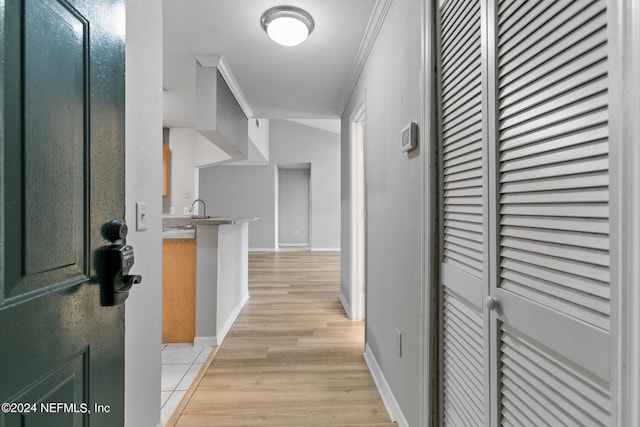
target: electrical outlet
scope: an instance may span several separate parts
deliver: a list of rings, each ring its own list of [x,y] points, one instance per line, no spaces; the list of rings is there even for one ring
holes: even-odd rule
[[[402,333],[397,329],[395,330],[396,346],[396,352],[398,356],[402,357]]]
[[[190,190],[189,188],[185,188],[183,192],[183,198],[190,198]]]
[[[171,215],[175,215],[175,207],[173,206],[171,206],[169,210],[169,214]]]
[[[190,208],[188,207],[184,207],[183,210],[183,215],[188,216],[190,212]]]

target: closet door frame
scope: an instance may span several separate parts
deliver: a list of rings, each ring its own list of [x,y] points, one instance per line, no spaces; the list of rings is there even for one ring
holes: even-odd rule
[[[608,36],[611,48],[610,57],[610,130],[611,258],[612,308],[612,392],[613,416],[612,425],[640,425],[640,408],[637,404],[640,399],[640,288],[640,267],[637,262],[640,257],[640,119],[640,82],[637,77],[640,66],[640,4],[635,0],[608,0]]]
[[[422,304],[423,308],[422,319],[421,371],[420,426],[438,426],[440,400],[438,396],[439,362],[439,346],[438,342],[439,332],[439,232],[438,223],[439,213],[438,166],[438,143],[436,73],[437,61],[436,48],[438,41],[437,32],[437,0],[421,0],[421,37],[422,41],[421,58],[422,71],[420,80],[422,97],[421,104],[420,142],[424,150],[423,158],[422,179],[424,183],[423,212],[424,234],[422,243],[423,251],[423,283]]]

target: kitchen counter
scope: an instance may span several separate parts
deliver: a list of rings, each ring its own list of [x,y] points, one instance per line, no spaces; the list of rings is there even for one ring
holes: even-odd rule
[[[192,239],[196,239],[196,230],[198,225],[232,225],[245,223],[258,220],[258,217],[231,217],[213,216],[208,218],[172,217],[164,217],[162,222],[163,226],[162,239],[168,239],[175,240]]]
[[[173,228],[163,229],[162,236],[163,240],[194,240],[196,236],[196,231],[195,227],[188,229],[177,228]]]
[[[199,218],[171,216],[163,217],[163,228],[172,227],[177,227],[202,224],[211,225],[232,224],[236,224],[258,220],[258,217],[239,217],[217,216],[212,216],[205,218]]]
[[[257,217],[219,217],[198,218],[172,217],[163,217],[163,238],[164,242],[195,241],[196,246],[195,257],[196,276],[195,317],[195,332],[194,345],[203,346],[215,346],[221,343],[242,308],[249,298],[248,289],[248,226],[251,221],[259,220]]]

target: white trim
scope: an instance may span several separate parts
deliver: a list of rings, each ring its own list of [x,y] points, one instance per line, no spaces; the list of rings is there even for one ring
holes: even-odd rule
[[[276,252],[276,248],[249,248],[249,252]]]
[[[366,154],[366,90],[364,94],[358,101],[358,107],[354,109],[350,117],[349,128],[350,174],[350,198],[349,202],[350,216],[349,228],[350,252],[349,278],[350,276],[351,314],[351,320],[365,320],[366,292],[366,247],[367,243],[366,228],[366,207],[367,203],[366,188],[366,163],[365,158]]]
[[[198,62],[203,66],[212,67],[217,67],[236,99],[239,105],[248,119],[254,118],[254,114],[227,63],[223,56],[219,54],[196,54],[195,57]]]
[[[279,241],[279,246],[280,248],[285,247],[310,247],[310,245],[307,241],[307,243],[280,243]]]
[[[341,303],[345,312],[345,313],[350,320],[354,320],[354,318],[351,307],[347,300],[342,291],[340,291],[339,296],[339,300]]]
[[[339,248],[318,248],[312,247],[310,250],[313,252],[339,252],[342,250],[338,247]]]
[[[390,387],[385,378],[383,373],[374,356],[370,348],[367,344],[363,353],[364,358],[367,365],[382,399],[384,405],[391,419],[391,421],[397,423],[399,427],[410,427]]]
[[[640,195],[639,191],[640,173],[640,145],[637,141],[640,137],[640,84],[637,79],[637,71],[640,66],[640,6],[636,0],[611,1],[607,3],[610,55],[609,79],[610,107],[609,119],[610,139],[610,175],[611,281],[612,304],[611,308],[612,326],[612,400],[613,408],[612,425],[623,426],[640,425],[640,337],[640,264]]]
[[[343,113],[355,87],[366,62],[382,26],[393,0],[377,0],[375,4],[357,53],[350,73],[344,88],[338,109],[338,116],[342,116]]]
[[[217,345],[221,345],[224,339],[228,333],[231,328],[233,324],[248,301],[250,297],[248,292],[245,294],[229,316],[222,329],[218,331],[217,340]]]
[[[434,347],[434,340],[439,334],[437,317],[438,311],[434,302],[434,292],[439,286],[438,264],[436,257],[438,249],[439,233],[436,226],[438,219],[438,157],[436,151],[436,144],[430,143],[437,140],[436,111],[434,104],[437,95],[434,73],[426,71],[435,69],[435,27],[436,3],[430,0],[421,0],[421,73],[420,80],[421,106],[421,120],[419,132],[419,144],[422,156],[421,175],[421,232],[421,250],[422,254],[421,285],[420,360],[420,406],[419,421],[422,426],[434,425],[434,407],[438,407],[438,393],[433,389],[434,379],[439,374],[433,363],[438,359],[437,346]]]
[[[216,346],[218,341],[216,336],[196,336],[195,338],[194,336],[194,341],[193,345],[199,347],[214,347]]]

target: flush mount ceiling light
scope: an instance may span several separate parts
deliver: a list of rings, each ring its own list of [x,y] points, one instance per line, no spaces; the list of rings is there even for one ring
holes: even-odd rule
[[[291,6],[278,6],[269,9],[263,14],[260,21],[263,28],[272,40],[281,45],[286,46],[294,46],[303,42],[314,29],[314,21],[311,15],[302,9]]]

